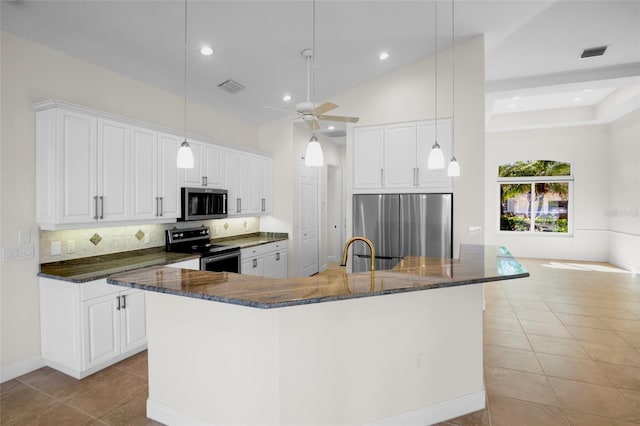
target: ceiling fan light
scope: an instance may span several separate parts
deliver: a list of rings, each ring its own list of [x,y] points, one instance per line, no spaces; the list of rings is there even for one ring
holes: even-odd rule
[[[444,169],[444,156],[440,146],[436,141],[432,147],[428,157],[427,167],[432,170],[437,169]]]
[[[454,155],[451,160],[448,166],[447,173],[448,177],[456,177],[460,176],[460,167]]]
[[[323,153],[322,148],[315,135],[310,139],[306,149],[305,156],[305,165],[309,167],[322,167],[324,162]]]
[[[194,158],[193,153],[189,144],[185,139],[182,143],[178,151],[177,158],[177,168],[194,168]]]

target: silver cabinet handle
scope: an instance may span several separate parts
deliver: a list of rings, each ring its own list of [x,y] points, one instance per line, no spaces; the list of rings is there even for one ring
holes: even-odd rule
[[[276,261],[280,261],[280,253],[276,253]]]
[[[121,303],[120,296],[117,296],[117,308],[115,309],[120,310],[121,310]]]
[[[97,220],[98,220],[98,196],[94,196],[94,206],[95,210],[94,219]]]
[[[257,259],[253,259],[253,263],[252,266],[253,268],[257,268]]]
[[[160,203],[159,216],[163,217],[163,198],[165,197],[159,197]]]
[[[381,182],[381,186],[384,186],[384,169],[381,169],[380,172]]]
[[[420,184],[420,168],[416,168],[416,186],[419,186]]]
[[[207,186],[208,184],[208,180],[207,176],[203,176],[202,179],[202,184],[203,186]]]
[[[239,213],[241,212],[241,198],[237,198],[236,207],[236,212]]]
[[[418,169],[414,168],[413,169],[413,185],[416,186],[417,186],[416,174],[416,170]]]
[[[266,211],[266,199],[264,198],[261,199],[262,204],[261,211],[264,212]]]
[[[158,217],[159,215],[159,197],[155,197],[156,203],[156,212],[155,216]]]
[[[126,295],[123,295],[122,298],[122,309],[126,309]]]
[[[104,196],[101,196],[99,197],[100,201],[100,219],[104,219]]]

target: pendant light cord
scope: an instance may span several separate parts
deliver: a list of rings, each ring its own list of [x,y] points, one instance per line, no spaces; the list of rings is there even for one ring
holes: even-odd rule
[[[313,11],[312,34],[312,54],[311,58],[312,64],[312,98],[311,96],[312,102],[315,102],[315,88],[316,83],[315,78],[315,68],[316,46],[316,2],[317,1],[313,0]],[[314,117],[313,126],[313,135],[315,136],[316,118],[315,111],[315,103],[313,105],[313,119]]]
[[[452,155],[452,159],[455,160],[455,152],[454,147],[455,135],[455,119],[454,121],[455,113],[455,21],[454,14],[455,9],[454,0],[452,0],[452,25],[451,23],[452,31],[452,137],[451,141]]]
[[[438,0],[434,1],[435,17],[435,28],[434,32],[435,38],[435,71],[434,75],[435,83],[435,136],[435,146],[439,146],[437,141],[438,133],[438,33],[437,28],[438,20],[437,5],[437,1]]]
[[[185,142],[187,139],[187,0],[185,0],[184,5],[184,112],[184,136]]]

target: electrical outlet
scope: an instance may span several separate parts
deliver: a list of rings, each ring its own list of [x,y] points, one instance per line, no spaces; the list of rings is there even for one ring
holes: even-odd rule
[[[61,243],[60,241],[52,241],[50,247],[50,252],[52,256],[57,256],[61,255],[62,252]]]
[[[482,233],[482,227],[480,226],[469,226],[468,229],[468,235],[481,235]]]
[[[74,253],[75,251],[75,240],[67,240],[67,253],[70,254]]]
[[[27,245],[23,245],[19,246],[18,251],[18,256],[21,258],[32,258],[34,254],[34,246],[29,244]]]

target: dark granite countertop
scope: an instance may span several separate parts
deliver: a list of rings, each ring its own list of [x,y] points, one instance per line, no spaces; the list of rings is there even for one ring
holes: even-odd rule
[[[64,261],[41,264],[39,276],[73,282],[81,283],[105,278],[113,274],[151,266],[164,265],[192,259],[198,259],[199,255],[166,252],[164,247],[157,247],[147,249],[74,259]]]
[[[348,274],[342,271],[304,278],[274,279],[222,272],[211,272],[162,267],[153,267],[115,275],[108,278],[110,284],[200,299],[264,309],[334,301],[362,297],[375,296],[412,291],[416,291],[527,277],[530,273],[503,247],[476,245],[461,245],[459,260],[427,257],[407,257],[392,270]]]

